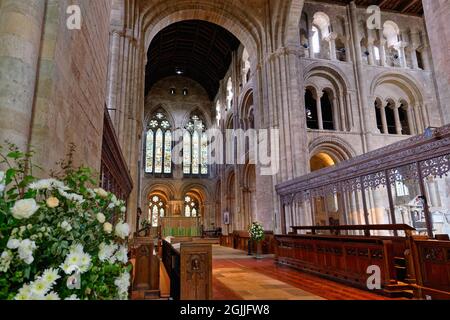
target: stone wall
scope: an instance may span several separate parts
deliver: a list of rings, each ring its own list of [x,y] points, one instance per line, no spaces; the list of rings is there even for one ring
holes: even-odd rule
[[[425,19],[428,31],[433,58],[435,73],[435,77],[439,93],[439,98],[441,107],[442,117],[446,124],[450,122],[450,37],[450,29],[449,25],[450,17],[450,1],[446,0],[423,0],[425,15]]]
[[[0,141],[7,139],[17,144],[24,151],[29,143],[36,152],[36,163],[46,170],[53,168],[56,161],[60,160],[66,153],[68,144],[75,143],[77,147],[76,161],[100,170],[100,164],[103,122],[103,115],[105,104],[108,58],[109,31],[111,3],[107,0],[92,1],[46,0],[24,1],[8,0],[1,2],[0,13]],[[66,23],[69,16],[66,12],[68,5],[78,4],[81,9],[82,30],[69,30]]]

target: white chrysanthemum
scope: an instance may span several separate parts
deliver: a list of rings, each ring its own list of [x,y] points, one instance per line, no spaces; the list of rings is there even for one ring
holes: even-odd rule
[[[85,253],[83,253],[82,255],[81,253],[79,268],[80,266],[80,272],[83,273],[87,272],[89,269],[91,265],[91,257],[89,254]]]
[[[51,285],[42,279],[39,279],[37,280],[31,284],[31,291],[34,296],[42,297],[43,296],[50,290],[51,286]]]
[[[93,189],[88,188],[87,191],[89,199],[90,198],[95,198],[96,194]]]
[[[34,199],[25,199],[17,201],[11,210],[13,217],[19,220],[26,219],[30,218],[33,215],[39,210],[39,206],[38,205]]]
[[[116,262],[115,261],[115,256],[113,260],[112,259],[113,255],[114,257],[114,253],[117,249],[119,247],[115,244],[108,245],[104,243],[101,243],[99,247],[99,260],[103,262],[108,261],[112,263]]]
[[[58,270],[52,268],[50,269],[45,270],[42,276],[42,280],[51,285],[57,284],[56,283],[56,281],[61,278],[58,273]]]
[[[31,289],[29,285],[25,284],[19,291],[17,295],[16,295],[14,299],[17,300],[31,300],[32,298],[32,293]]]
[[[50,300],[52,301],[61,300],[58,294],[54,292],[51,292],[45,296],[44,299],[45,300]]]
[[[78,266],[80,263],[81,265],[81,254],[76,252],[72,252],[67,256],[66,260],[69,265],[73,265]]]
[[[116,278],[114,283],[116,286],[118,290],[119,296],[123,297],[128,294],[128,290],[130,286],[130,276],[129,272],[124,272],[122,275],[117,278]]]
[[[62,189],[58,189],[58,193],[63,197],[71,201],[80,203],[81,204],[85,202],[84,198],[80,195],[72,193],[69,193]]]
[[[20,245],[21,241],[13,238],[10,238],[7,243],[7,248],[10,249],[17,249]]]
[[[128,250],[127,246],[120,246],[118,250],[115,255],[116,260],[125,264],[128,262]]]
[[[64,185],[64,183],[58,180],[54,179],[43,179],[38,181],[37,181],[29,185],[29,189],[38,190],[36,191],[43,190],[47,190],[60,189],[64,189],[68,188]]]
[[[69,300],[75,301],[76,300],[81,300],[74,294],[70,296],[65,299],[66,300],[70,301]]]
[[[124,239],[129,236],[130,230],[130,228],[128,224],[127,223],[119,222],[116,226],[115,231],[115,235],[122,239]]]
[[[64,221],[61,223],[61,227],[64,231],[69,232],[72,230],[72,227],[69,222],[65,221]]]

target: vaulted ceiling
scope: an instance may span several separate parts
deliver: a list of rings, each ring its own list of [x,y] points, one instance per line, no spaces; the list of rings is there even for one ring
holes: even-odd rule
[[[211,100],[214,98],[218,91],[221,81],[224,77],[231,63],[232,52],[237,49],[240,43],[230,32],[219,26],[208,22],[196,20],[190,20],[173,24],[164,29],[156,35],[151,44],[148,53],[148,60],[146,72],[146,92],[148,92],[155,83],[165,77],[178,75],[188,77],[196,81],[204,87],[208,93]]]
[[[355,4],[358,6],[363,6],[367,7],[371,5],[378,5],[383,10],[400,12],[401,13],[421,15],[423,14],[422,0],[355,0]],[[320,2],[322,2],[343,4],[347,5],[353,0],[317,0]]]

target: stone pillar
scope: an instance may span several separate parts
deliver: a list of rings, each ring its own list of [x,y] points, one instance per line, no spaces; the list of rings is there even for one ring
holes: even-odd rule
[[[386,40],[382,39],[381,41],[380,39],[380,46],[379,51],[380,49],[380,54],[381,66],[385,67],[387,65],[386,58]]]
[[[309,49],[309,57],[311,58],[315,58],[315,55],[313,47],[313,37],[315,32],[312,29],[311,24],[309,27]]]
[[[354,46],[356,49],[356,60],[357,82],[359,89],[358,95],[359,93],[360,114],[362,114],[361,128],[363,133],[364,138],[363,143],[363,153],[371,150],[368,139],[367,134],[376,132],[376,124],[377,123],[373,124],[373,120],[375,117],[373,108],[370,108],[368,104],[368,95],[367,82],[363,64],[362,59],[362,55],[358,30],[359,26],[357,15],[358,15],[356,4],[353,0],[350,5],[350,14],[353,36]]]
[[[412,47],[408,49],[411,57],[412,65],[412,69],[419,69],[418,61],[416,52],[417,48],[418,47]]]
[[[327,37],[327,41],[329,42],[330,55],[330,59],[334,61],[337,60],[336,49],[336,42],[337,34],[333,32]]]
[[[323,92],[317,93],[316,105],[318,121],[319,130],[323,130],[324,129],[323,124],[323,116],[321,104],[321,99],[323,95]]]
[[[450,123],[450,89],[450,31],[448,25],[450,18],[450,2],[447,0],[423,0],[425,22],[427,27],[429,40],[431,45],[435,75],[439,96],[442,119],[443,119],[443,124]],[[428,42],[424,34],[422,41],[424,45],[422,52],[422,56],[425,69],[430,70],[428,50]]]
[[[400,104],[398,103],[397,102],[393,108],[395,121],[396,131],[398,135],[401,135],[402,133],[402,125],[400,119],[399,112]]]
[[[123,34],[117,30],[112,30],[110,33],[110,57],[108,73],[108,88],[107,105],[109,112],[111,118],[117,132],[118,118],[120,114],[117,109],[118,89],[119,82],[118,81],[118,75],[120,70],[119,66],[120,56],[120,41]]]
[[[388,134],[388,129],[386,115],[386,110],[387,102],[383,102],[381,107],[380,108],[381,117],[382,121],[383,131],[382,133],[384,134]]]
[[[29,141],[38,65],[40,52],[46,1],[40,0],[1,0],[0,5],[0,110],[0,146],[7,140],[14,143],[22,150],[26,151]]]
[[[413,134],[418,133],[414,125],[413,117],[414,117],[413,111],[411,106],[407,106],[406,108],[408,120],[408,124],[410,133],[410,135],[415,135]]]
[[[374,40],[373,38],[369,38],[368,41],[368,50],[369,54],[368,59],[369,65],[373,66],[374,64],[375,66],[375,61],[374,44]]]
[[[343,125],[343,113],[340,109],[338,103],[338,101],[336,97],[333,97],[333,106],[332,104],[333,115],[334,129],[337,131],[343,131],[343,129],[341,125],[341,121]]]
[[[407,43],[405,42],[400,42],[397,49],[399,51],[400,59],[400,64],[402,68],[407,68],[406,58],[405,49],[406,45],[407,47]]]

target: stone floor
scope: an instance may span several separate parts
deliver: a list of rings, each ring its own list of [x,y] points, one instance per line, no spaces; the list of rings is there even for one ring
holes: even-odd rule
[[[286,267],[276,265],[272,256],[266,256],[262,259],[258,260],[251,256],[247,256],[246,252],[218,246],[213,246],[213,300],[383,300],[388,298],[350,287]]]

